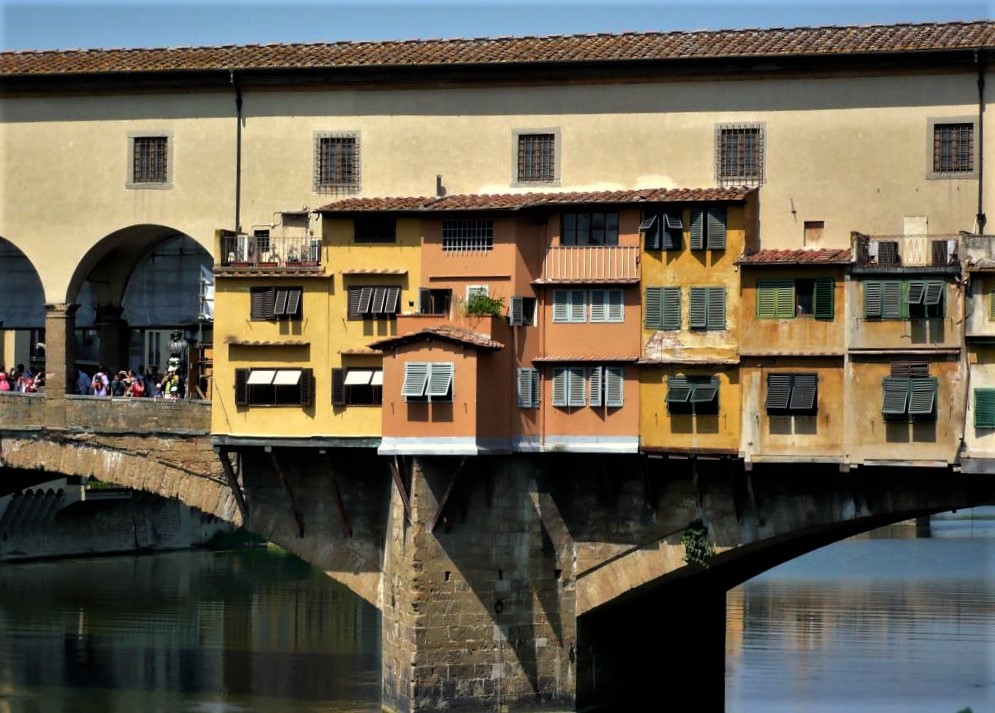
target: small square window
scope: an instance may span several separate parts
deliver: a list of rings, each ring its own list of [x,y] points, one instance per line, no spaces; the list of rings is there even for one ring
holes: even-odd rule
[[[522,183],[552,183],[556,177],[556,136],[552,133],[523,133],[518,135],[517,182]]]
[[[133,134],[129,136],[129,164],[127,185],[131,188],[170,188],[172,179],[171,143],[169,134],[148,135]]]
[[[764,175],[764,130],[762,125],[719,125],[716,130],[716,178],[719,185],[759,185],[763,183]]]
[[[948,124],[935,124],[933,128],[933,172],[938,174],[963,173],[972,173],[974,169],[974,127],[972,123],[952,123]]]
[[[396,219],[391,216],[371,215],[373,216],[360,216],[354,219],[354,243],[394,243],[396,239]]]
[[[359,138],[357,134],[317,134],[315,141],[315,156],[314,187],[316,192],[339,192],[354,193],[360,189],[360,161]]]

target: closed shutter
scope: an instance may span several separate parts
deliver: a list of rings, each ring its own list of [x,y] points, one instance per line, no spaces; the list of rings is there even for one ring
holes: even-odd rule
[[[692,329],[706,329],[708,313],[707,310],[707,288],[701,287],[691,287],[689,293],[689,327]]]
[[[429,364],[421,362],[409,362],[405,364],[405,374],[402,386],[402,396],[406,399],[423,397],[428,379]]]
[[[419,288],[419,312],[422,314],[431,314],[433,310],[431,290],[426,288]],[[357,311],[358,309],[358,292],[357,294]],[[350,300],[352,295],[350,291]]]
[[[267,320],[272,320],[274,317],[274,306],[276,289],[270,288],[263,292],[263,318]]]
[[[299,318],[301,315],[301,310],[302,288],[290,288],[288,291],[288,296],[285,313],[288,318]]]
[[[388,287],[386,293],[385,301],[383,311],[387,315],[396,315],[399,311],[399,305],[400,287]]]
[[[882,283],[878,281],[868,281],[863,283],[864,305],[864,318],[881,318],[882,314],[882,296],[883,294]]]
[[[663,292],[664,288],[658,287],[647,287],[645,291],[644,310],[644,317],[646,329],[659,329],[663,328]]]
[[[712,330],[724,330],[726,326],[726,306],[725,301],[726,297],[725,288],[721,287],[708,288],[707,296],[708,300],[707,305],[707,329]]]
[[[933,414],[935,404],[937,385],[937,380],[934,376],[924,378],[912,378],[910,382],[910,393],[908,405],[908,412],[910,416],[929,416]]]
[[[574,323],[584,323],[587,319],[586,290],[570,290],[568,300],[568,321]]]
[[[906,360],[904,361],[895,361],[890,364],[891,376],[896,377],[914,378],[923,377],[928,377],[928,362],[923,360],[912,361]]]
[[[995,321],[995,291],[993,291],[988,294],[989,304],[989,321]]]
[[[534,375],[537,375],[537,370],[530,368],[519,368],[517,371],[517,405],[521,408],[530,408],[536,406],[536,392],[534,388]]]
[[[624,369],[621,367],[606,367],[605,372],[605,405],[614,408],[622,407],[624,400]]]
[[[333,368],[331,374],[332,390],[331,397],[333,405],[346,405],[345,390],[345,374],[346,370],[341,368]]]
[[[907,407],[909,391],[909,378],[885,377],[883,381],[883,402],[882,413],[887,416],[905,416]]]
[[[613,323],[620,323],[624,321],[624,302],[623,298],[624,292],[620,289],[611,289],[606,291],[606,304],[607,310],[606,317],[606,321]]]
[[[662,328],[665,330],[679,330],[681,327],[681,295],[679,287],[668,287],[662,289]]]
[[[568,367],[568,403],[570,407],[579,406],[584,406],[586,402],[585,368],[581,367]]]
[[[315,382],[312,368],[303,368],[301,372],[299,383],[300,393],[300,405],[305,406],[311,406],[314,404]]]
[[[776,298],[776,317],[780,319],[787,319],[795,317],[795,307],[796,303],[795,286],[794,280],[788,279],[777,281]]]
[[[256,321],[265,320],[269,318],[266,306],[267,304],[267,295],[272,293],[272,288],[252,288],[250,292],[250,319]]]
[[[834,306],[835,286],[833,278],[818,278],[814,280],[813,289],[813,311],[815,319],[823,319],[830,320],[834,319]]]
[[[704,249],[705,215],[705,210],[698,208],[694,208],[689,212],[691,213],[690,236],[690,248],[693,250],[699,250]]]
[[[765,403],[765,407],[767,411],[778,410],[784,410],[788,408],[792,387],[792,376],[787,374],[769,374],[767,378],[767,393]]]
[[[603,368],[599,366],[593,367],[588,370],[590,400],[589,402],[592,407],[598,407],[602,405],[603,392]]]
[[[600,289],[592,289],[590,292],[590,322],[607,322],[607,307],[606,303],[608,290]]]
[[[566,368],[558,367],[553,369],[552,401],[552,405],[558,407],[563,407],[567,406],[567,383],[568,373]]]
[[[756,293],[756,317],[762,319],[773,319],[777,317],[777,297],[780,281],[776,280],[761,280],[757,282]]]
[[[708,209],[707,220],[707,248],[715,250],[724,250],[726,247],[726,232],[727,212],[725,206],[713,206]]]
[[[817,375],[813,374],[797,374],[793,376],[793,382],[790,402],[787,407],[793,411],[809,411],[815,408],[817,395]]]
[[[903,286],[901,281],[894,280],[882,282],[883,297],[882,314],[883,319],[902,319],[904,315],[907,315],[907,308],[903,310],[902,290]]]
[[[991,388],[980,388],[974,390],[974,426],[978,429],[995,429],[995,389]]]
[[[351,320],[361,319],[361,314],[359,310],[361,288],[355,287],[350,287],[348,290],[348,299],[347,318]]]
[[[429,365],[429,375],[426,393],[432,400],[451,400],[452,396],[451,390],[453,383],[454,367],[454,363],[434,362]]]
[[[567,301],[569,293],[565,290],[553,290],[553,322],[567,322],[569,314]]]
[[[520,326],[524,324],[524,314],[523,297],[511,296],[509,304],[509,324],[512,326]]]
[[[666,400],[667,403],[687,403],[690,399],[693,388],[686,377],[672,376],[668,378],[668,390]]]
[[[242,368],[235,370],[235,401],[236,405],[249,405],[249,395],[248,382],[249,369]]]

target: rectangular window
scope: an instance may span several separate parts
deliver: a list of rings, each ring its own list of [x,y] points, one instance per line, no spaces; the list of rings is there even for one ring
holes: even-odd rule
[[[263,262],[269,262],[272,258],[271,237],[269,229],[255,229],[252,236],[255,241],[255,254],[259,255]]]
[[[552,405],[556,407],[581,407],[586,405],[587,399],[586,369],[582,367],[557,367],[553,369]]]
[[[556,156],[555,151],[556,135],[552,133],[533,133],[531,134],[518,134],[517,182],[522,183],[549,183],[556,180]]]
[[[373,243],[394,243],[396,239],[396,219],[390,216],[373,215],[369,216],[359,216],[354,219],[354,242],[358,244]]]
[[[313,406],[314,388],[313,371],[309,368],[297,369],[236,369],[235,380],[236,405],[299,406]]]
[[[668,389],[666,400],[669,413],[673,415],[683,414],[688,415],[718,414],[718,391],[719,383],[717,377],[699,376],[669,376],[668,381]]]
[[[452,293],[451,289],[437,289],[421,288],[419,292],[419,311],[421,314],[442,315],[449,315],[452,298]]]
[[[533,326],[535,322],[537,299],[533,297],[511,296],[509,303],[509,310],[508,314],[510,326]]]
[[[131,139],[132,164],[131,171],[131,184],[166,184],[170,182],[169,165],[169,148],[167,136],[136,136]]]
[[[974,172],[974,125],[971,121],[961,123],[933,123],[933,150],[932,169],[934,174],[970,174]]]
[[[561,216],[561,246],[618,246],[618,214],[613,212],[608,213],[602,212],[588,213],[566,213]]]
[[[574,289],[570,290],[553,290],[553,322],[581,323],[586,321],[586,302],[587,292],[582,289]]]
[[[486,219],[452,219],[443,221],[442,228],[442,248],[444,252],[467,252],[488,251],[493,249],[493,221]]]
[[[716,127],[716,180],[720,186],[741,185],[753,186],[762,184],[764,179],[764,130],[763,125],[720,125]]]
[[[595,323],[601,322],[620,323],[624,321],[624,312],[623,291],[619,289],[593,289],[589,291],[590,313],[590,322]]]
[[[360,160],[359,137],[355,133],[339,134],[330,134],[320,133],[315,135],[315,153],[314,186],[315,192],[358,192],[360,185]]]
[[[897,362],[892,364],[892,376],[883,378],[883,401],[882,412],[886,420],[936,420],[935,406],[937,391],[937,378],[924,375],[928,372],[928,365],[924,362]]]
[[[250,321],[270,321],[281,319],[298,320],[302,319],[302,287],[251,287],[250,292]]]
[[[724,330],[726,326],[726,295],[724,287],[691,287],[689,298],[689,328],[695,330]]]
[[[726,235],[727,213],[726,208],[722,206],[711,206],[713,207],[691,208],[690,241],[690,248],[694,250],[713,249],[723,251],[726,247]]]
[[[348,288],[347,300],[348,304],[348,310],[347,319],[352,320],[375,319],[395,319],[399,311],[399,300],[401,288],[397,286],[356,286]]]
[[[539,370],[532,368],[519,368],[517,374],[517,405],[521,408],[537,408],[540,403],[540,385]]]
[[[834,319],[834,300],[835,284],[833,278],[818,278],[816,279],[766,279],[757,281],[756,298],[756,315],[758,319],[789,319],[798,316],[812,315],[819,319]]]
[[[941,280],[884,280],[882,281],[865,281],[863,285],[864,318],[869,319],[888,319],[892,320],[911,319],[940,318],[945,316],[944,301],[945,283]]]
[[[382,404],[382,395],[383,373],[382,369],[358,368],[337,368],[332,370],[332,404],[342,406],[363,406],[372,405],[377,406]]]
[[[814,414],[817,409],[817,374],[811,373],[801,374],[769,374],[767,378],[767,390],[765,406],[768,413],[774,415],[797,414]]]
[[[974,390],[974,427],[977,429],[995,429],[995,388],[979,388]]]
[[[907,282],[906,293],[906,298],[908,318],[913,319],[942,318],[944,314],[944,282],[939,280],[911,280]]]
[[[681,329],[681,292],[679,287],[646,287],[644,308],[645,316],[645,326],[650,329],[657,329],[671,331]]]
[[[679,211],[674,210],[670,212],[654,213],[646,214],[639,227],[640,231],[644,233],[644,244],[646,250],[665,250],[669,251],[683,249],[683,222]]]
[[[453,398],[454,362],[406,362],[405,367],[405,374],[402,386],[402,394],[406,401],[451,402]]]

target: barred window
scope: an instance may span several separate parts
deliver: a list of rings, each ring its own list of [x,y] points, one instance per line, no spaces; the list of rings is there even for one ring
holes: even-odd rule
[[[315,157],[315,172],[314,179],[316,192],[338,191],[355,192],[359,190],[360,179],[359,140],[355,134],[320,134],[316,136]]]
[[[555,178],[555,134],[549,133],[519,134],[518,139],[517,181],[522,182],[553,182]]]
[[[724,125],[717,127],[716,140],[716,178],[719,185],[760,185],[764,178],[764,136],[763,127],[759,125]]]
[[[488,251],[493,249],[493,221],[486,219],[454,219],[442,221],[442,249],[446,252]]]
[[[132,138],[132,183],[141,184],[160,184],[169,182],[168,165],[168,136],[141,136]]]
[[[972,173],[974,169],[974,127],[972,123],[951,123],[947,124],[934,124],[933,129],[933,172],[938,174],[961,173]]]

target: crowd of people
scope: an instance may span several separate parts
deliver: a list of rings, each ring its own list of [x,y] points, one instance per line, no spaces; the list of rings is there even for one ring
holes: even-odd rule
[[[0,366],[0,392],[35,393],[44,389],[44,372],[35,373],[23,364],[19,364],[8,372],[4,366]]]
[[[185,387],[184,380],[171,365],[165,375],[160,374],[157,366],[151,366],[147,374],[143,365],[139,365],[137,370],[109,370],[102,364],[91,374],[77,365],[77,394],[107,397],[145,397],[171,399],[179,399],[184,397]]]

